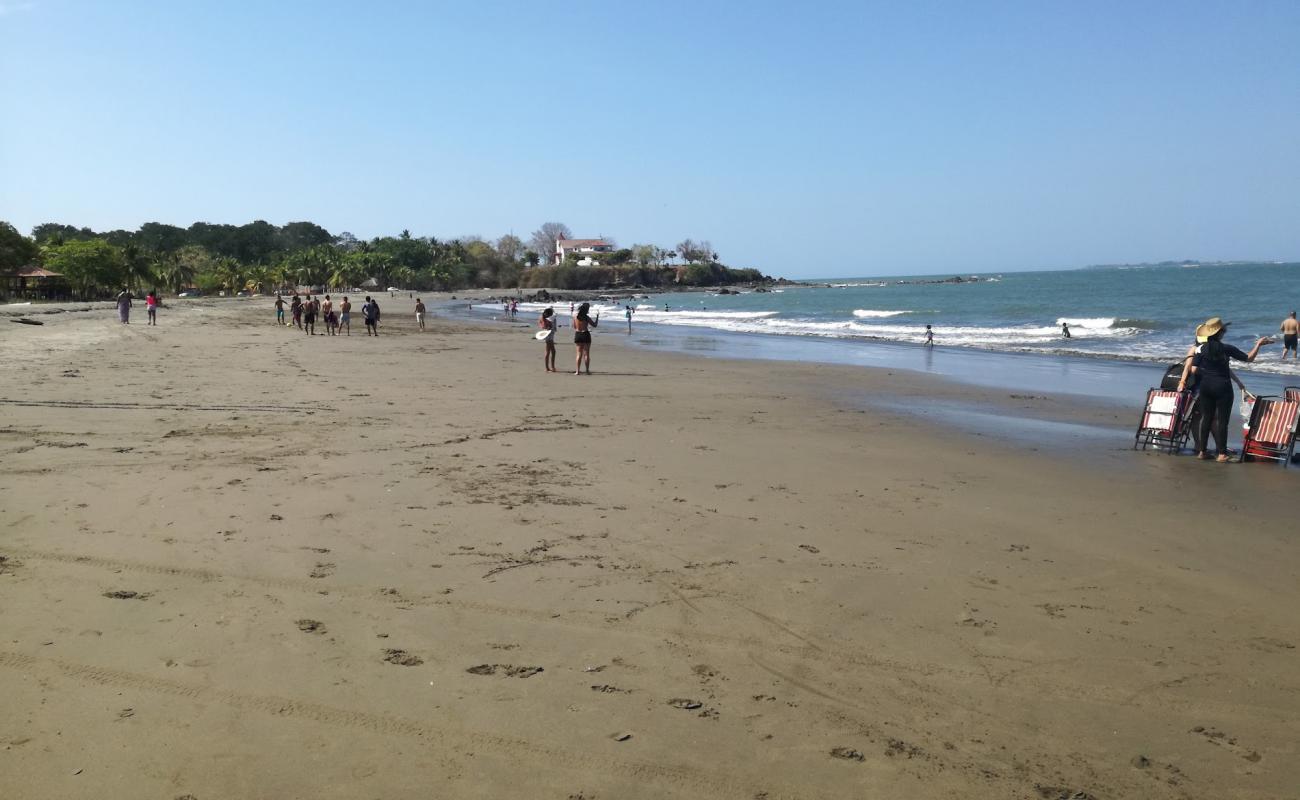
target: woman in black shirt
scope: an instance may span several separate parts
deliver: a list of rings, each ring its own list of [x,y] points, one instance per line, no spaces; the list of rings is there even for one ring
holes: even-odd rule
[[[1261,346],[1273,341],[1265,337],[1258,339],[1250,352],[1246,353],[1231,344],[1225,344],[1222,340],[1228,324],[1216,317],[1199,326],[1196,332],[1198,342],[1203,342],[1192,361],[1191,368],[1200,380],[1199,394],[1196,401],[1200,415],[1199,424],[1194,432],[1198,459],[1208,460],[1208,437],[1212,432],[1216,447],[1216,462],[1225,463],[1230,460],[1227,448],[1227,430],[1233,402],[1232,376],[1229,364],[1231,359],[1247,362],[1255,360]]]

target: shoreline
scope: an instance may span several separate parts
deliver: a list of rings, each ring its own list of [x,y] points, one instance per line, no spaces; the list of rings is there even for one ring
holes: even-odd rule
[[[379,339],[320,339],[275,326],[270,307],[230,305],[187,308],[152,328],[82,315],[0,337],[0,352],[27,351],[23,384],[1,391],[0,466],[0,638],[0,756],[13,794],[27,798],[177,796],[417,797],[435,784],[443,796],[902,797],[1146,797],[1160,800],[1283,797],[1300,781],[1295,620],[1300,541],[1286,529],[1292,484],[1282,470],[1099,450],[1067,451],[956,431],[862,403],[863,398],[1029,408],[1069,418],[1075,407],[1058,398],[1028,399],[918,373],[807,363],[693,358],[597,341],[591,378],[541,372],[541,348],[518,330],[437,317],[424,335],[390,303]]]

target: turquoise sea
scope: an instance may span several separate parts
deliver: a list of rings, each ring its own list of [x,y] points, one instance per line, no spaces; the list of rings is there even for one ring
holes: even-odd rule
[[[1252,263],[1223,265],[1088,268],[1079,270],[962,275],[963,282],[932,282],[949,276],[836,278],[765,293],[743,290],[741,294],[665,293],[631,301],[637,321],[679,327],[755,334],[920,344],[926,323],[933,326],[937,347],[1065,355],[1088,358],[1168,362],[1178,359],[1191,341],[1195,326],[1211,315],[1232,321],[1228,340],[1246,349],[1258,335],[1275,334],[1285,315],[1300,306],[1300,263]],[[1300,374],[1300,367],[1280,363],[1281,344],[1268,349],[1251,370]],[[622,319],[622,304],[599,303],[600,313]],[[1069,323],[1072,338],[1062,337],[1061,322]]]

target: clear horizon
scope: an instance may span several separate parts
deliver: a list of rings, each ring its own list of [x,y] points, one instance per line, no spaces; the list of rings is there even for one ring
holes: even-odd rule
[[[725,263],[794,279],[1043,271],[1169,260],[1297,261],[1300,159],[1293,132],[1300,128],[1300,5],[1286,3],[1086,6],[816,3],[795,13],[778,4],[672,3],[637,9],[584,3],[387,4],[380,10],[337,2],[176,6],[159,2],[0,1],[0,83],[18,122],[0,130],[0,216],[28,234],[36,223],[56,222],[107,230],[156,221],[173,224],[311,221],[365,238],[402,231],[445,238],[528,234],[545,221],[563,221],[576,234],[670,247],[685,237],[710,240]]]

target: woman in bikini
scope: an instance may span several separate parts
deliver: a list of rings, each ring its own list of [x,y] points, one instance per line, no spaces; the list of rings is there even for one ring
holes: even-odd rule
[[[547,308],[541,314],[539,321],[539,327],[547,331],[547,335],[544,339],[545,346],[544,357],[544,364],[547,372],[557,372],[555,365],[556,351],[554,341],[556,326],[553,308]]]
[[[598,326],[599,315],[593,318],[588,315],[590,304],[585,302],[579,306],[573,319],[574,337],[576,348],[576,364],[575,375],[581,374],[584,362],[586,366],[586,373],[590,376],[590,350],[592,339],[590,329]]]

